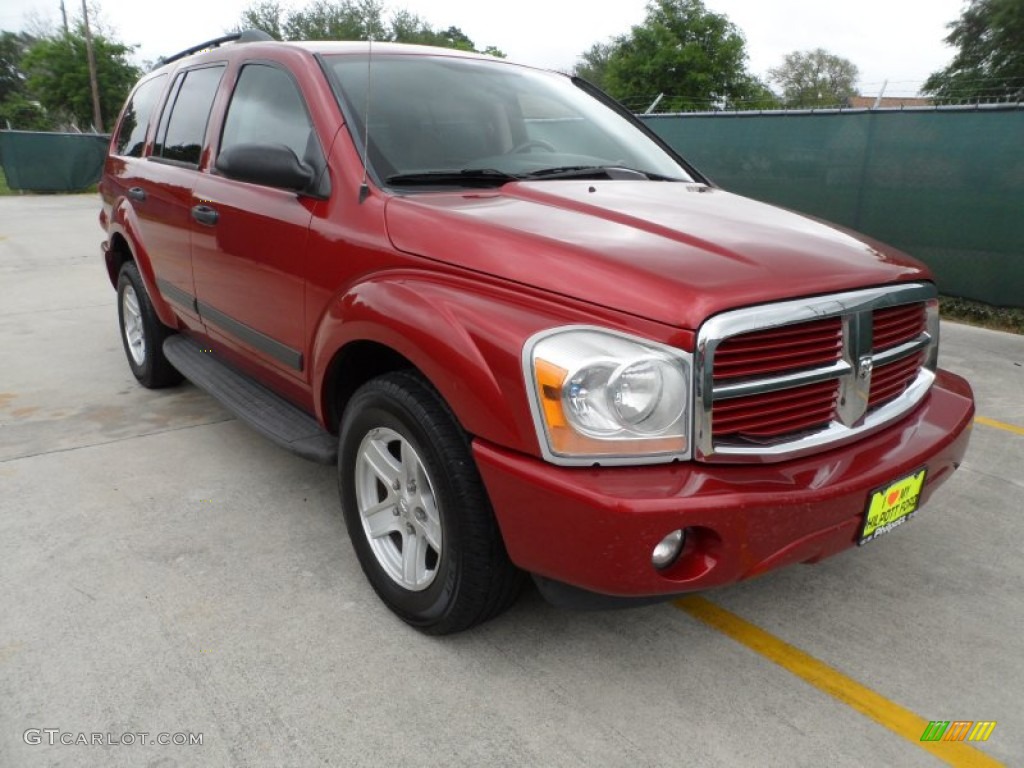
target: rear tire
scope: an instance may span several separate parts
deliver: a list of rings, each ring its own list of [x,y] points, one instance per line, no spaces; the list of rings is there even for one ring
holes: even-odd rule
[[[364,573],[381,599],[404,621],[427,634],[442,635],[464,630],[502,613],[514,602],[522,588],[523,574],[509,560],[494,515],[472,456],[468,438],[438,393],[416,374],[398,371],[369,381],[354,394],[343,413],[339,439],[339,490],[347,528]]]
[[[135,263],[128,260],[122,267],[119,274],[117,289],[119,328],[124,350],[133,375],[146,388],[160,388],[174,385],[182,381],[182,376],[164,356],[162,345],[165,338],[174,332],[161,323],[155,312]]]

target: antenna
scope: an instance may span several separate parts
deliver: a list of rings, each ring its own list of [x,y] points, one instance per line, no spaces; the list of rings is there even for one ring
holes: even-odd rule
[[[372,82],[372,33],[368,37],[367,78],[367,83],[364,121],[363,172],[363,176],[359,191],[359,203],[362,204],[369,195],[368,176],[368,162],[369,130]]]

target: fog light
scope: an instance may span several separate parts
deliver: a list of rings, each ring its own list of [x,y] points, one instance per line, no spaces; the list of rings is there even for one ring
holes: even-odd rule
[[[671,565],[678,557],[682,549],[685,539],[684,531],[680,529],[670,533],[661,540],[654,548],[652,554],[652,563],[656,569],[663,569]]]

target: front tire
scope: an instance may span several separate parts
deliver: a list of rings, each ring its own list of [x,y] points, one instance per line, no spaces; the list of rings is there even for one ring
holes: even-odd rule
[[[347,528],[364,573],[381,599],[403,620],[425,633],[438,635],[459,632],[498,615],[512,604],[522,587],[523,575],[509,560],[485,490],[470,452],[469,441],[440,396],[423,379],[407,371],[384,375],[365,384],[353,395],[344,412],[339,440],[339,490]]]
[[[128,260],[121,268],[117,288],[119,328],[124,350],[133,375],[146,388],[160,388],[174,385],[182,381],[182,376],[164,356],[162,346],[164,340],[172,331],[161,323],[153,307],[135,263]]]

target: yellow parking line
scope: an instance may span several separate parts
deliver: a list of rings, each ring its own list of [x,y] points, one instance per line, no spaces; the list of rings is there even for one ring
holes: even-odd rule
[[[979,424],[1011,432],[1020,435],[1024,435],[1024,428],[984,417],[980,416],[976,416],[974,421]]]
[[[702,597],[692,595],[675,600],[674,605],[679,609],[773,662],[806,682],[840,701],[951,766],[970,768],[993,768],[1004,765],[964,742],[925,742],[919,741],[929,723],[909,710],[891,701],[817,659]]]

